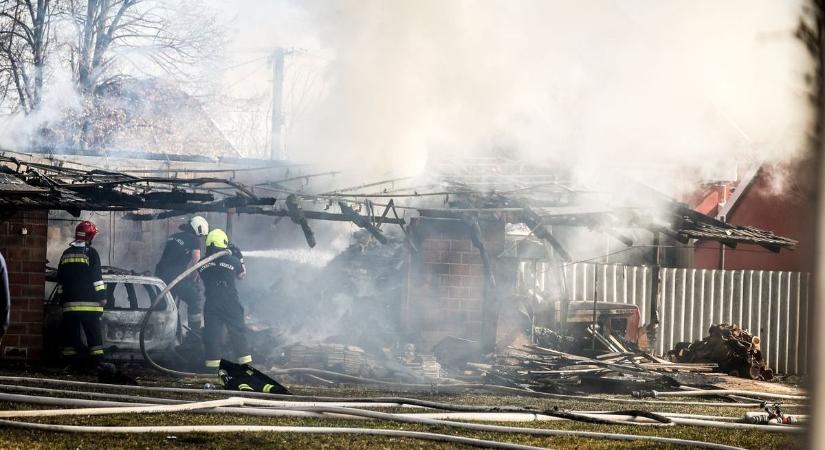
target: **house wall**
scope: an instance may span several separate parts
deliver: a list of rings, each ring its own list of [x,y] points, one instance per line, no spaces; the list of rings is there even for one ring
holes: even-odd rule
[[[0,218],[0,251],[8,264],[11,300],[10,326],[0,345],[0,359],[26,359],[35,360],[41,358],[43,346],[43,327],[47,230],[48,211],[18,211]],[[23,235],[23,228],[28,233]]]
[[[407,301],[403,310],[402,323],[411,340],[419,343],[425,352],[445,337],[450,336],[474,340],[480,339],[484,285],[484,271],[479,251],[472,244],[466,225],[456,220],[445,220],[418,218],[411,223],[411,229],[418,251],[412,253],[408,280]],[[482,237],[495,269],[497,262],[495,257],[504,249],[504,222],[481,222]]]
[[[724,248],[724,268],[721,264],[720,244],[716,243],[702,242],[697,244],[694,263],[696,268],[713,269],[747,269],[804,272],[812,272],[815,212],[812,206],[814,175],[810,172],[813,166],[800,163],[788,168],[770,168],[761,170],[754,181],[747,187],[727,218],[728,222],[739,225],[745,225],[771,231],[778,235],[789,237],[800,242],[795,250],[782,250],[778,253],[771,252],[759,246],[749,245],[739,245],[736,249]],[[780,190],[776,189],[779,185],[784,187]]]

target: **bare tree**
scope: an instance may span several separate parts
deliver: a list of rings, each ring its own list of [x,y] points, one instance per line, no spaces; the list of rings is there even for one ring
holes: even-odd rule
[[[69,0],[68,9],[76,29],[77,40],[71,47],[71,64],[75,74],[78,90],[83,93],[93,93],[96,87],[123,75],[123,71],[115,69],[118,58],[137,57],[140,61],[131,65],[138,71],[154,71],[173,77],[188,73],[186,69],[208,56],[212,45],[221,34],[216,28],[214,18],[201,14],[203,7],[185,2],[179,2],[176,8],[169,7],[171,3],[158,0]],[[188,16],[180,20],[182,15]]]
[[[41,125],[37,137],[38,145],[99,148],[107,145],[107,139],[129,121],[129,101],[134,101],[134,92],[147,87],[138,79],[169,80],[189,86],[187,94],[194,94],[205,79],[200,63],[212,58],[217,59],[225,37],[217,17],[198,0],[0,0],[0,103],[15,112],[30,113],[39,108],[44,110],[43,93],[46,75],[62,69],[70,72],[81,107],[57,111],[62,117]]]
[[[158,0],[67,0],[67,14],[76,31],[74,42],[70,43],[68,59],[78,91],[82,97],[83,110],[80,116],[72,118],[71,122],[77,133],[71,143],[84,148],[94,148],[105,144],[106,136],[121,125],[105,112],[113,109],[105,103],[117,100],[117,92],[123,88],[124,79],[135,76],[159,77],[190,81],[192,67],[209,56],[211,51],[222,42],[222,34],[217,27],[217,22],[198,2]]]
[[[96,87],[128,73],[124,64],[117,66],[118,59],[139,59],[130,64],[131,73],[179,77],[187,74],[189,68],[208,56],[222,41],[222,35],[214,18],[195,2],[162,0],[0,0],[0,94],[13,95],[15,104],[26,113],[32,110],[41,102],[46,62],[50,50],[68,50],[68,54],[62,58],[71,67],[78,91],[83,94],[93,94]],[[53,38],[50,29],[53,22],[67,19],[76,32],[72,41],[49,46]]]
[[[45,62],[50,41],[50,29],[53,0],[3,0],[0,4],[0,92],[6,99],[10,91],[14,93],[14,105],[27,114],[41,102],[44,83]]]

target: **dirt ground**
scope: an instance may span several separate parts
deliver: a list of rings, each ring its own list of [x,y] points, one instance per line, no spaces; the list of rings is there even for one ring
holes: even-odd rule
[[[240,449],[276,448],[361,449],[390,449],[397,450],[430,448],[449,449],[469,447],[400,438],[348,435],[312,435],[289,433],[174,434],[74,434],[4,428],[0,435],[0,449],[74,449],[157,448]],[[640,441],[620,441],[571,437],[542,437],[505,433],[478,432],[444,427],[334,418],[259,417],[186,413],[134,415],[82,416],[55,418],[17,419],[33,422],[75,425],[121,426],[126,425],[201,425],[238,424],[384,428],[434,432],[558,449],[631,449],[684,448]],[[758,450],[803,448],[800,435],[773,433],[761,430],[738,430],[691,426],[655,427],[591,424],[569,421],[502,423],[502,425],[563,430],[577,430],[662,436],[711,442]],[[461,404],[539,407],[543,409],[582,410],[639,410],[742,417],[749,410],[739,407],[645,403],[609,403],[598,397],[584,397],[578,400],[555,400],[479,393],[445,394],[432,390],[403,396]],[[397,392],[342,385],[319,387],[289,385],[295,394],[353,397],[360,396],[399,396]],[[797,387],[776,383],[763,383],[724,379],[726,388],[757,390],[794,394],[801,393]],[[206,379],[176,380],[147,376],[141,379],[142,384],[201,388]],[[0,410],[50,409],[46,406],[0,402]],[[58,378],[53,374],[0,370],[1,375]],[[187,394],[187,398],[202,400],[226,398],[207,391],[202,391],[194,396]],[[0,380],[0,384],[48,387],[36,381],[12,383]],[[181,395],[162,395],[151,393],[153,397],[181,398]],[[116,389],[96,390],[121,394],[130,393]],[[788,412],[804,412],[804,408],[790,408]],[[681,400],[697,401],[696,397]],[[393,412],[401,409],[384,409]],[[0,392],[8,392],[1,387]]]
[[[766,392],[787,395],[805,395],[805,390],[798,385],[785,382],[769,382],[753,380],[729,376],[720,374],[716,384],[719,388],[728,389],[735,389],[762,392]]]

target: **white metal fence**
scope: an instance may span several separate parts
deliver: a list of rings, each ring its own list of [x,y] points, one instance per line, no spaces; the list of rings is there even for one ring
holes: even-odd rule
[[[805,374],[807,367],[808,308],[810,295],[811,278],[809,273],[748,270],[717,270],[661,268],[659,272],[659,314],[660,322],[655,347],[657,354],[664,354],[678,342],[702,339],[706,335],[711,324],[736,323],[760,336],[764,356],[769,366],[778,372],[789,374]],[[649,321],[649,310],[653,297],[653,279],[656,269],[652,267],[582,263],[567,266],[565,270],[566,286],[572,300],[594,300],[635,304],[640,308],[643,324]]]

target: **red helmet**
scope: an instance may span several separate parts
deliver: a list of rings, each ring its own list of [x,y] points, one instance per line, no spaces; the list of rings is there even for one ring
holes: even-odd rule
[[[96,227],[92,222],[88,221],[82,221],[76,226],[75,233],[75,239],[84,241],[89,242],[94,238],[98,231]]]

